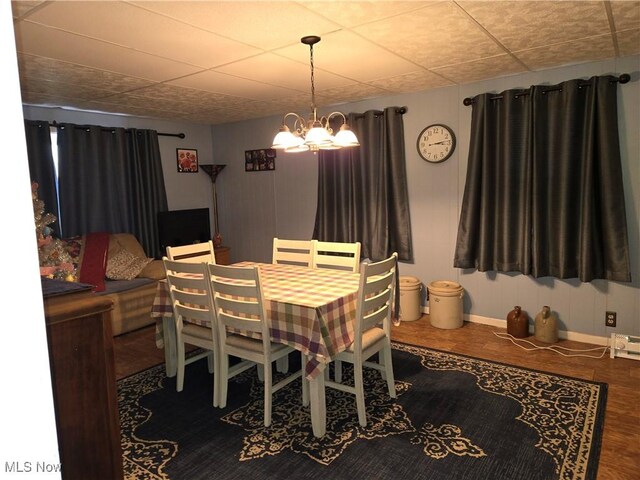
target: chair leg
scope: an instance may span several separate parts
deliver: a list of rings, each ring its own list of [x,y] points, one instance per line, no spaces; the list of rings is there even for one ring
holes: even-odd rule
[[[334,362],[334,370],[335,382],[340,383],[342,383],[342,363],[339,359]]]
[[[307,356],[303,353],[301,353],[301,368],[302,376],[301,374],[302,390],[302,402],[303,406],[309,406],[310,402],[309,389],[309,382],[306,378],[306,373],[305,375],[307,360]]]
[[[260,382],[264,382],[265,379],[264,370],[266,367],[265,365],[257,364],[256,366],[257,370],[258,378]]]
[[[176,389],[179,393],[183,390],[185,370],[185,347],[184,343],[180,337],[177,343],[177,374]]]
[[[219,360],[216,361],[217,351],[213,351],[211,357],[210,355],[213,371],[210,373],[213,373],[213,407],[219,407],[220,385],[220,375],[218,367]]]
[[[229,361],[228,356],[225,352],[221,352],[219,366],[218,370],[220,379],[219,380],[219,393],[218,406],[225,409],[227,401],[228,380],[229,366]]]
[[[363,373],[363,369],[362,362],[357,362],[353,364],[354,372],[354,383],[356,391],[356,398],[357,408],[359,423],[362,427],[366,427],[367,422],[366,417],[365,401],[364,396]]]
[[[287,354],[286,356],[282,357],[277,360],[276,361],[276,368],[279,373],[287,373],[289,368],[289,358]]]
[[[215,355],[213,351],[211,351],[207,357],[208,368],[208,372],[212,374],[214,373],[215,363],[214,355]]]
[[[389,394],[391,398],[396,398],[396,393],[395,384],[392,361],[392,357],[391,346],[387,344],[382,350],[379,354],[385,368],[383,378],[386,377],[388,388]]]
[[[264,423],[265,427],[269,427],[271,423],[272,392],[272,371],[271,364],[267,365],[265,362],[264,369]]]

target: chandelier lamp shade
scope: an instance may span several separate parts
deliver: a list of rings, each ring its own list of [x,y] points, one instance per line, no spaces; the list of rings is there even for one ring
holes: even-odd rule
[[[302,43],[309,46],[310,50],[311,92],[311,112],[307,120],[298,114],[291,112],[284,115],[282,126],[274,138],[272,148],[292,153],[299,152],[325,150],[334,150],[349,147],[359,146],[360,144],[354,132],[349,128],[345,115],[340,112],[333,112],[328,115],[318,118],[315,97],[313,46],[322,39],[317,36],[306,36],[300,39]],[[338,131],[335,135],[329,121],[335,117],[341,117],[342,123]],[[291,122],[291,128],[287,125],[287,121]]]

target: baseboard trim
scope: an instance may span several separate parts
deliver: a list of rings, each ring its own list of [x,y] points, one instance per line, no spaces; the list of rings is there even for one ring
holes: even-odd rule
[[[605,337],[575,332],[559,330],[558,337],[562,339],[601,346],[607,346],[609,343],[609,337]],[[499,328],[506,329],[506,319],[498,319],[476,315],[464,314],[463,319],[468,322],[493,326]],[[534,335],[533,327],[530,325],[530,334]]]
[[[562,339],[601,346],[608,346],[610,340],[609,336],[600,336],[575,332],[559,330],[558,337]],[[463,320],[471,323],[475,323],[493,326],[499,328],[506,329],[506,319],[499,319],[469,314],[463,314]],[[426,314],[429,314],[429,306],[422,306],[421,311]],[[530,335],[534,334],[533,326],[530,326]]]

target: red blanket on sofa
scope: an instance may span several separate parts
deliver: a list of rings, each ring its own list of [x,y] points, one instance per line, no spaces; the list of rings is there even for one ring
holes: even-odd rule
[[[80,237],[76,237],[67,240],[67,250],[71,256],[76,258],[78,262],[76,266],[79,277],[79,282],[94,285],[96,292],[105,291],[105,277],[109,244],[109,233],[103,232],[97,232],[95,233],[89,233]]]

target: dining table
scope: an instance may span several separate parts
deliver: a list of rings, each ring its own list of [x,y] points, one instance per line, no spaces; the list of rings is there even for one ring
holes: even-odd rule
[[[315,437],[322,437],[326,430],[325,370],[334,357],[353,343],[357,298],[360,274],[339,270],[312,268],[294,265],[264,263],[244,261],[232,265],[237,266],[255,266],[259,268],[272,341],[288,345],[308,356],[304,374],[309,383],[309,394],[312,428]],[[168,283],[164,280],[158,283],[151,314],[156,320],[156,345],[165,350],[165,365],[167,376],[176,375],[177,358],[176,334]]]

